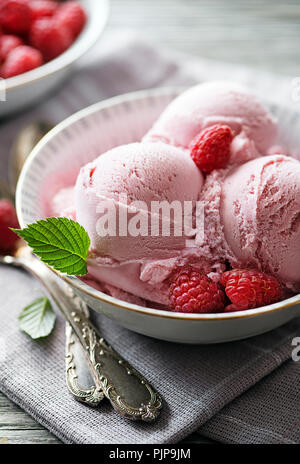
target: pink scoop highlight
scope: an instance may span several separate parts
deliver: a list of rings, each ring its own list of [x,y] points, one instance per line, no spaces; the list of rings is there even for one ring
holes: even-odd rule
[[[186,157],[182,150],[163,144],[142,144],[136,143],[118,147],[102,155],[98,159],[82,168],[78,177],[75,188],[75,204],[76,216],[79,223],[84,226],[90,236],[92,250],[103,257],[108,257],[121,262],[138,259],[145,259],[168,258],[176,256],[179,250],[185,248],[186,237],[172,235],[168,237],[161,234],[153,236],[150,229],[151,221],[152,202],[180,202],[183,209],[184,201],[197,201],[203,184],[203,176],[190,158]],[[111,205],[117,219],[127,216],[128,222],[137,210],[140,220],[148,224],[147,236],[140,235],[134,236],[127,227],[121,234],[119,224],[114,232],[116,236],[100,234],[100,225],[99,220],[103,214],[102,208],[107,200],[107,207]]]
[[[165,237],[161,232],[156,236],[149,229],[147,235],[132,235],[127,227],[124,235],[116,228],[115,235],[106,234],[99,222],[103,213],[102,204],[106,201],[116,216],[125,215],[130,220],[132,214],[137,212],[141,221],[148,220],[149,228],[153,215],[151,208],[153,202],[179,202],[183,212],[185,200],[194,203],[198,200],[204,181],[203,176],[194,163],[181,149],[161,143],[135,143],[118,147],[104,154],[81,169],[75,188],[75,203],[76,219],[87,231],[91,240],[91,246],[94,256],[89,260],[88,267],[90,276],[101,282],[118,287],[141,298],[163,304],[168,304],[168,286],[165,280],[179,263],[198,259],[197,247],[186,248],[186,240],[191,237],[170,235]],[[124,193],[128,202],[122,202]]]
[[[246,89],[234,83],[218,81],[198,85],[187,90],[178,97],[169,105],[146,135],[143,140],[148,142],[161,141],[187,150],[191,142],[203,129],[216,124],[228,125],[236,134],[231,147],[231,163],[241,163],[266,154],[275,142],[277,137],[277,124],[267,109]]]

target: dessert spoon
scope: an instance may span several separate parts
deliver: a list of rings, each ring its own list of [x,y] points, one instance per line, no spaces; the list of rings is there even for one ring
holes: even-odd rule
[[[0,256],[0,263],[23,268],[28,271],[41,282],[69,324],[69,332],[72,328],[72,334],[69,338],[70,349],[68,362],[69,366],[67,380],[76,397],[88,403],[97,405],[105,396],[117,412],[128,419],[152,422],[159,416],[162,402],[161,398],[144,377],[113,349],[104,339],[99,331],[94,327],[85,313],[87,309],[84,302],[73,291],[69,285],[60,283],[58,278],[38,259],[32,253],[27,245],[19,248],[16,256]],[[76,382],[71,380],[76,374],[72,360],[75,350],[72,354],[72,340],[76,340],[84,353],[95,385],[84,389],[81,394],[81,388],[76,388]]]
[[[116,410],[121,414],[131,419],[138,419],[146,421],[153,421],[158,417],[161,406],[161,399],[144,378],[111,348],[95,328],[89,321],[89,309],[83,300],[77,296],[71,287],[66,283],[58,285],[57,280],[45,265],[33,255],[28,246],[21,246],[15,256],[0,256],[0,263],[22,267],[39,279],[66,318],[66,381],[68,389],[74,398],[91,406],[98,406],[102,399],[107,396]],[[17,137],[10,156],[9,173],[10,189],[3,185],[1,190],[4,196],[13,198],[17,181],[23,165],[34,146],[52,128],[49,123],[40,122],[28,125],[21,130]]]

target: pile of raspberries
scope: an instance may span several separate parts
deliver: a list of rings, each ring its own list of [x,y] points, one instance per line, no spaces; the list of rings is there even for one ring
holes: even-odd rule
[[[87,18],[86,14],[81,4],[75,1],[58,2],[54,0],[0,0],[0,77],[6,79],[30,71],[55,58],[68,49],[84,28]]]

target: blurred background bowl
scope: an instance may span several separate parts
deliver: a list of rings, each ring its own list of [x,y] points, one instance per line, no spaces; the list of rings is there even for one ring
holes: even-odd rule
[[[29,224],[47,216],[47,202],[42,201],[45,197],[49,199],[64,185],[67,177],[70,186],[74,184],[80,167],[91,161],[104,152],[118,145],[139,141],[164,109],[182,90],[177,88],[142,91],[113,98],[96,104],[78,112],[61,123],[48,133],[38,144],[29,157],[25,164],[18,183],[16,202],[18,216],[21,227],[25,227]],[[70,284],[92,309],[107,316],[121,325],[142,334],[169,341],[184,343],[218,343],[241,339],[260,334],[273,329],[300,315],[300,294],[286,300],[265,307],[231,313],[207,314],[187,314],[147,308],[122,301],[107,295],[91,287],[76,277],[63,275],[53,271]],[[300,113],[278,105],[268,104],[269,108],[279,121],[280,131],[280,141],[284,142],[291,153],[300,145]],[[63,185],[58,185],[63,171]]]
[[[83,30],[77,39],[69,49],[55,59],[48,62],[40,67],[26,73],[7,79],[0,81],[1,97],[5,93],[5,101],[0,101],[0,118],[21,110],[41,100],[43,96],[53,89],[69,75],[75,62],[93,46],[99,38],[103,32],[108,19],[109,9],[109,0],[80,0],[84,7],[88,17],[87,22]]]

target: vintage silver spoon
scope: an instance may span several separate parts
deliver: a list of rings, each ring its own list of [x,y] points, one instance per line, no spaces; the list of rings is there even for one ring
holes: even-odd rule
[[[69,390],[76,399],[92,406],[98,406],[104,395],[108,397],[115,409],[123,415],[132,419],[139,419],[148,421],[153,420],[158,416],[161,405],[161,398],[139,374],[106,343],[89,321],[89,310],[83,300],[77,296],[69,285],[59,286],[59,293],[55,296],[55,292],[58,288],[57,283],[46,266],[32,255],[28,247],[22,247],[16,258],[8,257],[0,258],[0,262],[24,267],[40,279],[46,271],[51,278],[47,280],[47,285],[42,281],[54,300],[65,315],[70,314],[66,326],[66,379]],[[46,123],[36,123],[25,127],[18,135],[11,154],[10,163],[10,190],[13,195],[17,180],[26,159],[34,146],[52,126]],[[98,357],[94,351],[100,348],[99,353],[102,358],[100,364],[96,362]],[[33,273],[39,264],[42,274]],[[124,378],[125,369],[131,376],[132,381],[128,382],[128,374]],[[120,394],[125,387],[126,393],[125,399]],[[63,302],[68,299],[70,304],[63,307]],[[63,292],[61,301],[56,297]],[[104,364],[103,360],[104,354],[106,359]],[[73,330],[76,323],[77,330]],[[116,371],[116,362],[119,367]],[[118,381],[112,383],[111,379]],[[145,407],[149,410],[146,414]],[[89,354],[87,363],[87,351]],[[99,371],[101,380],[99,381]]]
[[[73,330],[72,336],[81,346],[89,366],[95,385],[90,388],[88,402],[99,402],[105,394],[116,411],[123,416],[129,419],[150,422],[155,420],[159,415],[162,401],[159,395],[150,385],[147,380],[111,347],[107,343],[96,328],[92,324],[89,319],[85,316],[81,298],[74,294],[67,283],[62,286],[57,277],[49,270],[47,266],[33,255],[28,246],[23,246],[18,251],[17,256],[8,256],[0,257],[0,263],[24,268],[41,282]],[[71,358],[68,366],[72,370]]]

